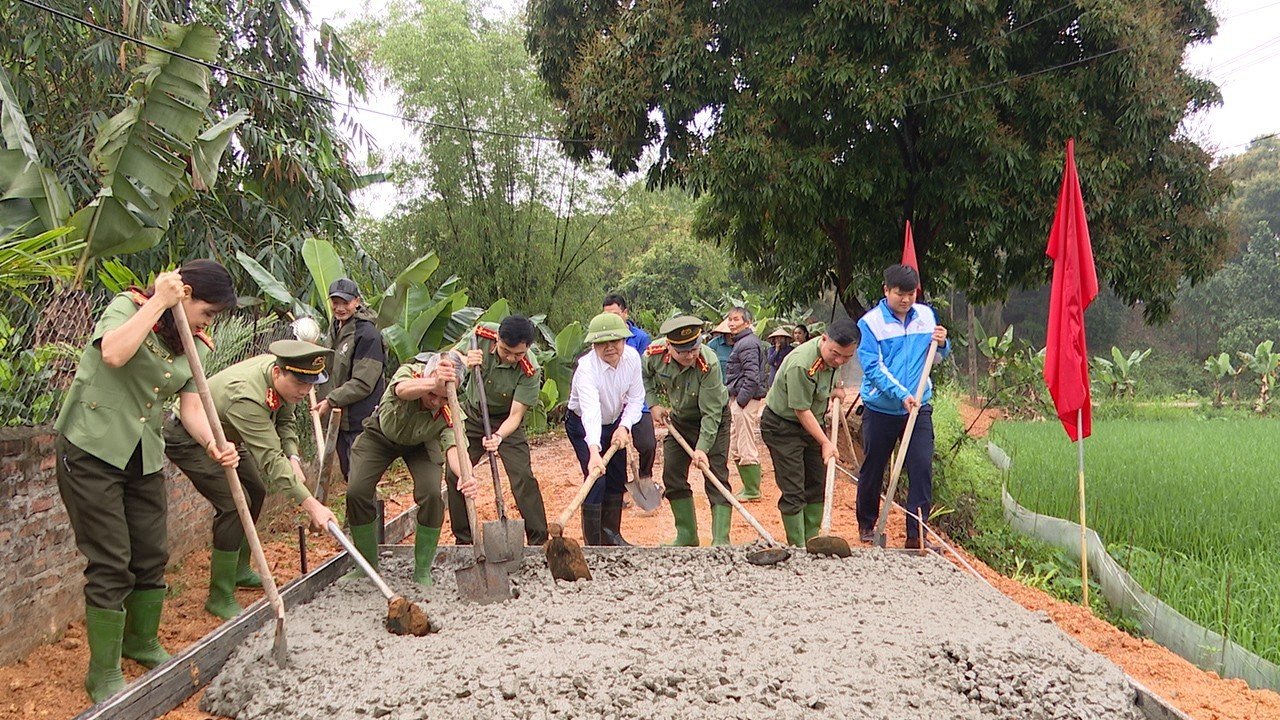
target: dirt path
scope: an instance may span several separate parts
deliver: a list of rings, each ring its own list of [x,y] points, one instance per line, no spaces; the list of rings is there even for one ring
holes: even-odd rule
[[[1063,630],[1087,647],[1107,656],[1145,685],[1199,720],[1280,720],[1280,694],[1250,690],[1240,681],[1219,679],[1215,674],[1201,671],[1161,647],[1130,636],[1076,606],[1069,605],[994,573],[976,560],[968,558],[996,587],[1028,609],[1046,611]],[[39,648],[22,661],[0,668],[0,718],[33,718],[59,720],[72,717],[85,708],[87,699],[80,686],[87,659],[82,623],[71,623],[63,640]],[[165,609],[161,640],[172,653],[182,649],[214,629],[219,621],[203,612],[208,566],[208,553],[194,553],[169,574],[173,593]],[[534,445],[533,463],[543,488],[549,513],[554,514],[568,502],[580,477],[571,448],[562,436]],[[669,512],[665,507],[646,518],[632,509],[624,514],[623,535],[633,543],[655,547],[674,536]],[[267,543],[279,583],[297,575],[296,540],[287,518]],[[853,486],[843,476],[836,493],[834,532],[857,544]],[[748,505],[775,538],[784,536],[776,506],[778,494],[765,453],[764,500]],[[704,543],[709,543],[709,510],[699,483],[694,485],[700,533]],[[209,715],[199,712],[194,699],[167,716],[170,720],[203,720]],[[334,544],[327,538],[312,536],[309,547],[313,562],[334,552]],[[756,537],[746,523],[735,516],[731,537],[735,543],[747,543]],[[895,513],[889,527],[889,544],[900,546],[905,535],[901,515]],[[410,501],[404,493],[388,503],[387,516],[393,516]],[[481,518],[495,517],[491,495],[478,504]],[[246,605],[261,595],[258,591],[240,591],[241,603]],[[126,677],[137,678],[142,668],[126,660]],[[571,521],[568,534],[580,538],[580,525]],[[447,520],[442,542],[452,542]],[[731,471],[731,481],[739,487],[736,473]],[[487,479],[487,471],[481,470],[480,479]]]

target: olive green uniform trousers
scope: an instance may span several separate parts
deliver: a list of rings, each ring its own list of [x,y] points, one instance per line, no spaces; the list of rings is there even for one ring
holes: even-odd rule
[[[444,509],[441,493],[441,481],[445,457],[438,445],[429,448],[426,444],[404,445],[393,442],[383,433],[374,415],[365,424],[365,428],[352,445],[347,495],[347,521],[350,526],[365,525],[376,521],[376,489],[385,472],[398,457],[403,459],[414,481],[414,499],[418,506],[416,521],[418,525],[438,529],[443,525]]]
[[[212,527],[213,549],[230,552],[238,551],[245,537],[224,468],[207,455],[206,450],[195,441],[175,417],[166,422],[164,431],[166,457],[188,477],[195,489],[213,505],[215,512]],[[259,518],[267,492],[257,464],[243,446],[238,446],[240,461],[236,469],[252,517],[255,521]]]
[[[693,497],[688,478],[691,458],[670,434],[678,432],[691,448],[695,449],[701,429],[699,417],[685,422],[670,414],[667,420],[669,432],[663,441],[663,471],[664,495],[669,501]],[[725,407],[718,432],[711,448],[707,453],[711,472],[725,487],[729,488],[728,455],[731,433],[731,417],[729,409]],[[711,504],[729,506],[729,501],[715,487],[712,483],[704,479],[705,491]]]
[[[162,472],[142,474],[142,456],[140,443],[123,471],[81,449],[60,433],[55,441],[57,483],[76,539],[77,547],[87,560],[84,595],[87,606],[120,612],[126,598],[132,591],[165,587],[165,569],[169,555],[167,541],[167,492]]]
[[[776,482],[781,492],[778,507],[782,515],[794,515],[803,511],[806,504],[824,503],[825,467],[820,446],[799,423],[784,419],[767,407],[763,412],[760,425],[762,437],[772,460]]]
[[[531,546],[540,546],[547,540],[547,521],[544,503],[538,482],[531,469],[531,454],[524,428],[522,424],[511,436],[503,438],[497,453],[504,469],[518,510],[525,523],[526,543]],[[466,511],[465,499],[457,489],[458,478],[450,470],[446,470],[448,482],[448,500],[451,526],[459,544],[469,544],[474,540]],[[468,416],[464,424],[470,460],[473,466],[486,455],[482,443],[483,427],[477,412],[466,411]],[[490,417],[490,426],[496,430],[506,419],[506,415]],[[482,467],[478,480],[491,481],[487,461]]]

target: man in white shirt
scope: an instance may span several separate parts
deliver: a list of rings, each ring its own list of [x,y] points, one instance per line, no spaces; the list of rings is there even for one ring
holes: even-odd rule
[[[626,480],[626,447],[630,445],[631,429],[641,418],[645,398],[640,355],[625,343],[632,333],[622,318],[610,313],[601,313],[590,321],[586,342],[592,344],[592,350],[579,359],[572,381],[566,420],[566,432],[578,458],[584,476],[602,466],[602,448],[609,444],[620,448],[605,469],[603,476],[587,496],[581,508],[584,542],[588,545],[630,545],[619,534]]]

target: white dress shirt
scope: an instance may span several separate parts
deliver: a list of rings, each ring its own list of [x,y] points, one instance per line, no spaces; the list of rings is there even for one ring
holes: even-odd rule
[[[588,446],[601,447],[602,427],[621,419],[620,426],[629,429],[640,420],[645,398],[640,355],[633,348],[626,345],[616,368],[602,361],[593,349],[579,359],[571,384],[568,408],[579,415],[585,430],[585,439]]]

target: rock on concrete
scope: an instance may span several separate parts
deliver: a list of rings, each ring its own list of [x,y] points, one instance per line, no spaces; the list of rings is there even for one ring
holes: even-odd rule
[[[595,580],[570,584],[552,580],[541,558],[526,558],[518,575],[519,599],[482,607],[459,602],[453,577],[457,559],[436,563],[436,587],[422,590],[409,581],[411,560],[389,555],[383,563],[388,581],[411,600],[421,601],[441,631],[423,638],[390,635],[383,627],[386,604],[370,583],[342,581],[289,615],[290,666],[280,670],[269,661],[271,629],[255,634],[237,651],[205,693],[204,710],[247,720],[322,718],[600,718],[614,720],[661,718],[864,718],[871,720],[911,717],[1042,719],[1142,718],[1121,670],[1068,638],[1043,616],[1026,611],[994,590],[938,558],[863,550],[844,560],[814,558],[802,552],[775,568],[747,565],[744,548],[641,550],[588,556]]]

